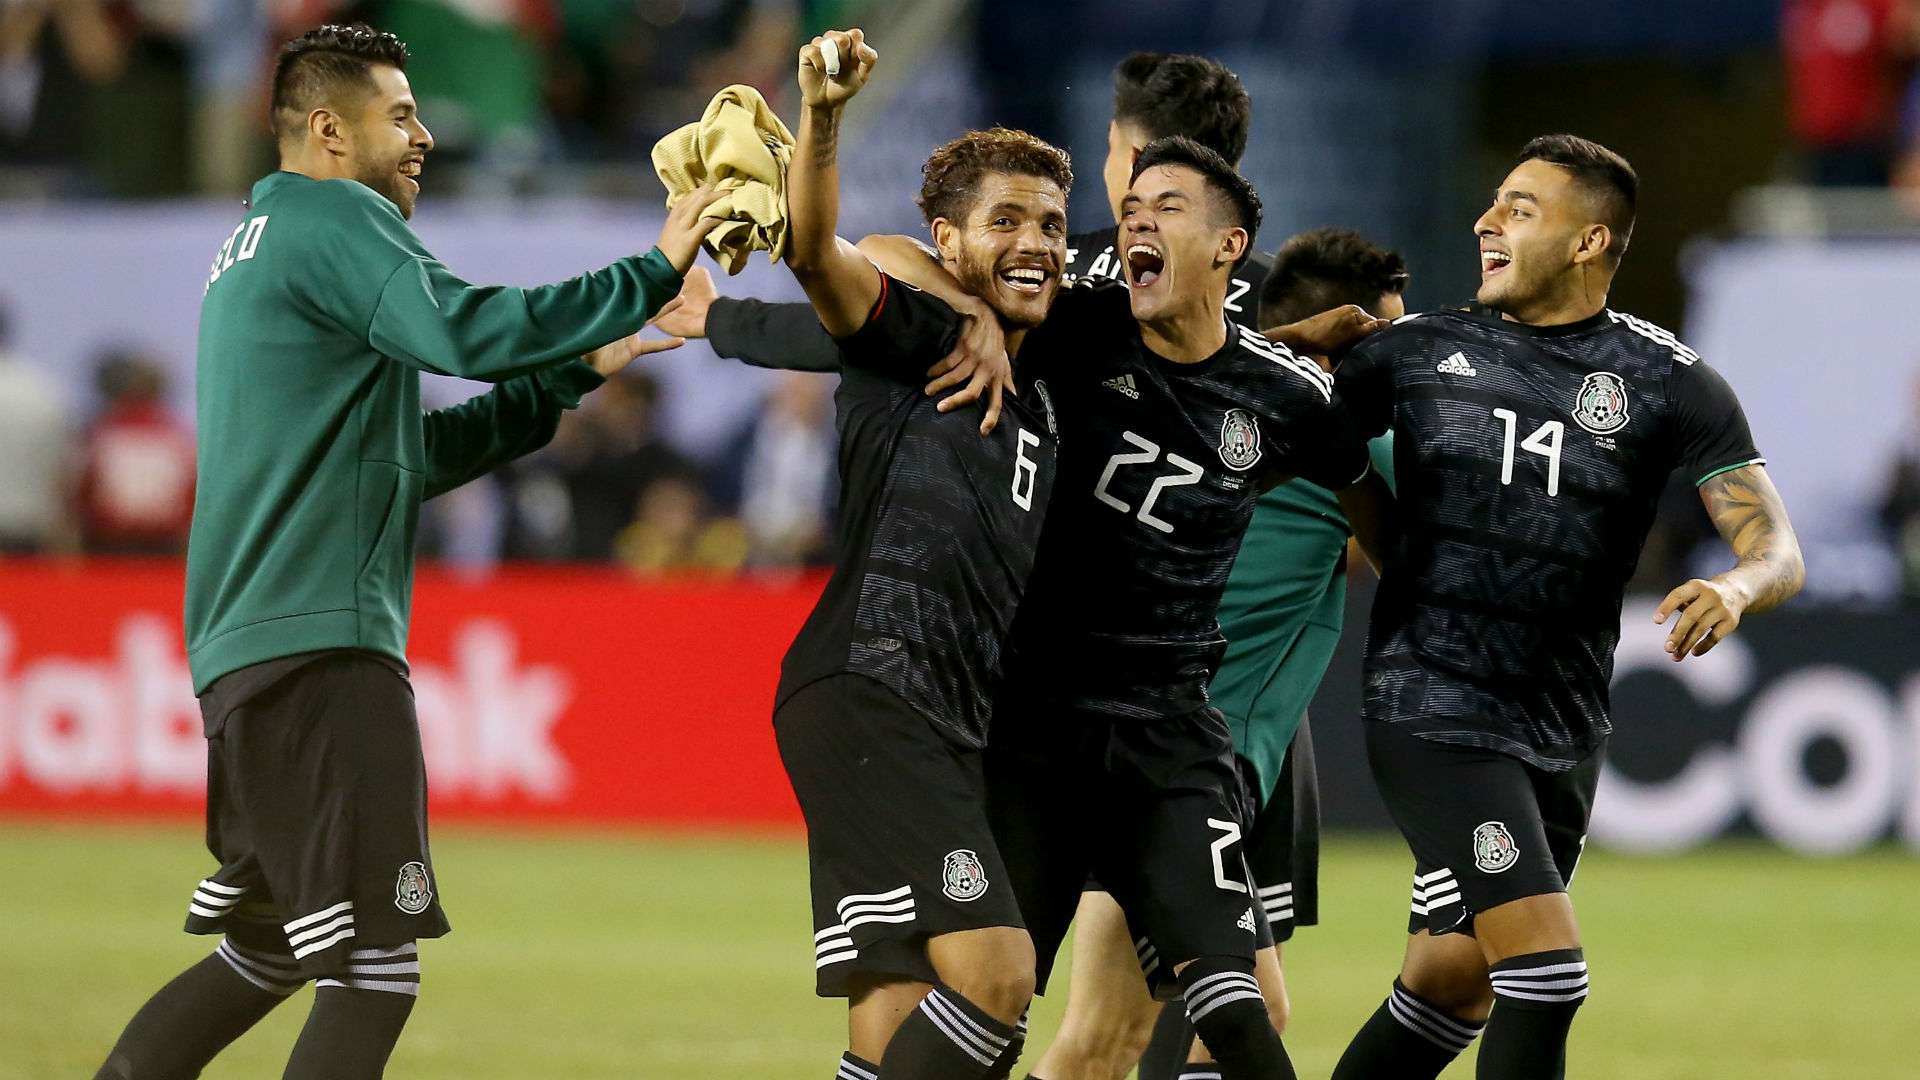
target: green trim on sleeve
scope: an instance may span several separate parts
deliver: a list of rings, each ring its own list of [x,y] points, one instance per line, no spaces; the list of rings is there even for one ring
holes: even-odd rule
[[[1697,488],[1715,477],[1734,470],[1754,465],[1764,465],[1767,461],[1762,457],[1757,457],[1752,459],[1732,464],[1713,470],[1702,476],[1695,482]]]

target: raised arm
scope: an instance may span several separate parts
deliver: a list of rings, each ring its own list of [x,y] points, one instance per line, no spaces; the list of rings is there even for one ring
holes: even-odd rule
[[[1676,661],[1704,654],[1736,630],[1744,614],[1767,611],[1788,601],[1802,589],[1805,575],[1802,553],[1782,500],[1762,464],[1750,464],[1709,477],[1698,489],[1710,518],[1737,558],[1733,568],[1712,578],[1691,580],[1668,593],[1653,618],[1660,625],[1677,612],[1665,649]]]
[[[787,174],[788,244],[786,260],[813,305],[822,326],[834,337],[845,337],[862,328],[882,292],[879,272],[854,246],[836,235],[839,196],[837,158],[838,135],[844,106],[865,85],[878,55],[865,43],[862,30],[830,31],[801,48],[798,71],[803,103],[795,152]]]

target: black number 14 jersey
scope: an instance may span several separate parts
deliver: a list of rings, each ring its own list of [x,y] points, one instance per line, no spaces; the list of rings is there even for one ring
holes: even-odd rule
[[[1365,435],[1394,428],[1401,542],[1388,561],[1369,630],[1364,714],[1371,720],[1401,724],[1424,738],[1497,750],[1553,772],[1568,769],[1591,754],[1609,735],[1608,693],[1623,597],[1668,477],[1677,468],[1696,484],[1729,469],[1760,462],[1743,412],[1726,382],[1669,332],[1633,316],[1607,310],[1576,324],[1534,328],[1479,309],[1413,316],[1358,345],[1337,373],[1339,391]]]

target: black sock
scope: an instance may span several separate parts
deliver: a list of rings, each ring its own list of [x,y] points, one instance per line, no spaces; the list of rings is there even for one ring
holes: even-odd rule
[[[985,1080],[1010,1080],[1012,1071],[1016,1066],[1026,1043],[1030,1013],[1030,1009],[1023,1012],[1016,1026],[1015,1034],[1008,1046],[993,1068],[986,1075]]]
[[[949,988],[936,986],[907,1018],[889,1041],[878,1071],[878,1080],[984,1080],[1009,1049],[1018,1030],[998,1021]]]
[[[1479,1059],[1477,1075],[1482,1080],[1551,1080],[1564,1075],[1566,1041],[1573,1018],[1588,993],[1588,969],[1581,949],[1566,949],[1521,955],[1492,965],[1489,972],[1495,993],[1495,1004]]]
[[[1296,1075],[1279,1035],[1272,1025],[1249,958],[1204,957],[1187,964],[1179,973],[1188,1019],[1217,1062],[1223,1080],[1292,1080]]]
[[[859,1057],[850,1050],[842,1054],[838,1067],[835,1080],[876,1080],[878,1073],[878,1066]]]
[[[1138,1067],[1139,1080],[1177,1080],[1186,1063],[1194,1041],[1194,1034],[1183,1009],[1166,1008],[1161,1010],[1147,1048],[1142,1057]]]
[[[302,984],[288,955],[283,969],[273,957],[247,950],[235,950],[224,940],[219,950],[175,977],[141,1007],[126,1027],[97,1074],[95,1080],[189,1080],[197,1075],[219,1052],[264,1017]]]
[[[1373,1080],[1390,1077],[1394,1080],[1433,1080],[1477,1037],[1485,1025],[1464,1020],[1415,995],[1396,978],[1391,996],[1381,1005],[1353,1039],[1334,1070],[1333,1080]]]
[[[335,982],[317,987],[312,1009],[292,1052],[283,1080],[375,1080],[382,1076],[387,1062],[417,998],[411,993],[358,989]]]

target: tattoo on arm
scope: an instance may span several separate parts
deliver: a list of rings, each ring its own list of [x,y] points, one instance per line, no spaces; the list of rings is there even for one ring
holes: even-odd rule
[[[823,110],[813,118],[812,158],[815,165],[825,167],[835,165],[837,156],[837,138],[840,121],[840,114],[838,110],[827,111]]]
[[[1720,579],[1739,584],[1749,596],[1748,613],[1768,610],[1790,599],[1804,584],[1804,566],[1798,541],[1779,493],[1761,465],[1750,465],[1712,477],[1699,490],[1712,523],[1732,549],[1739,562]]]

